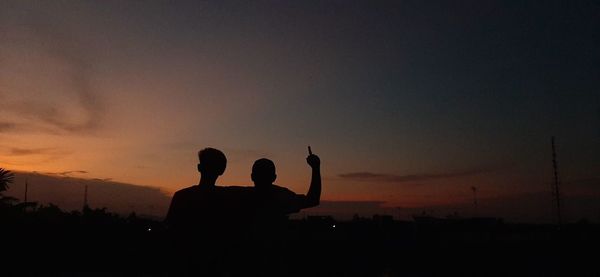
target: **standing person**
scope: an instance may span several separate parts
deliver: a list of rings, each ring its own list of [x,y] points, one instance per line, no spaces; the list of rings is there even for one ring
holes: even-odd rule
[[[307,195],[297,194],[286,188],[274,184],[277,177],[274,161],[264,158],[258,160],[253,164],[251,177],[255,187],[255,199],[256,203],[255,212],[255,225],[260,229],[271,229],[285,221],[289,214],[298,212],[302,209],[308,208],[316,206],[320,203],[321,187],[320,158],[312,153],[309,146],[309,156],[305,159],[312,170],[310,186]],[[260,232],[268,232],[268,230],[261,230]]]
[[[219,226],[210,226],[213,221],[217,221],[222,215],[224,209],[216,209],[223,207],[223,187],[216,186],[216,182],[219,176],[223,174],[226,168],[227,160],[223,152],[213,148],[206,148],[198,152],[199,161],[197,168],[200,174],[200,180],[198,184],[178,191],[174,194],[172,199],[166,219],[167,224],[174,229],[179,229],[192,228],[198,225],[205,225],[202,231],[208,231]]]
[[[321,188],[320,159],[317,155],[312,154],[309,146],[309,156],[305,159],[312,170],[311,181],[307,195],[297,194],[286,188],[274,184],[277,177],[274,161],[264,158],[258,160],[253,164],[251,178],[254,183],[257,196],[263,208],[258,211],[258,216],[266,216],[274,220],[278,218],[285,217],[290,214],[298,212],[302,209],[318,206],[320,202]]]
[[[302,209],[313,207],[319,205],[321,192],[320,159],[309,150],[309,156],[305,159],[312,170],[310,186],[306,195],[296,193],[286,188],[274,184],[277,177],[274,161],[264,158],[256,160],[252,167],[251,179],[254,183],[253,230],[254,244],[251,248],[253,252],[259,254],[253,256],[252,267],[257,276],[283,276],[291,274],[287,271],[294,267],[280,254],[290,250],[286,247],[287,235],[286,225],[289,214],[298,212]]]
[[[243,229],[244,221],[242,212],[247,204],[244,199],[248,200],[251,193],[250,188],[216,186],[216,181],[225,171],[227,163],[226,155],[219,150],[212,148],[206,148],[198,152],[199,161],[197,168],[200,174],[199,184],[178,191],[174,194],[165,220],[170,230],[169,234],[173,243],[175,252],[173,256],[175,265],[174,271],[191,273],[205,273],[209,275],[222,275],[227,273],[227,265],[222,264],[231,253],[234,246],[238,239],[236,235]]]

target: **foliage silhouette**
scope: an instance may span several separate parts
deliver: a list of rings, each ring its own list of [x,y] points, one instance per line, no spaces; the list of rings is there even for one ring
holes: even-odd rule
[[[0,192],[4,191],[8,189],[10,184],[14,181],[14,174],[9,170],[3,169],[5,168],[0,168]]]

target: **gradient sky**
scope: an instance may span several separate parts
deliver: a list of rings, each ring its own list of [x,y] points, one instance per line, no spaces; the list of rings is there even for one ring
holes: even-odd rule
[[[557,136],[560,171],[566,195],[594,195],[600,198],[600,10],[598,2],[509,1],[243,1],[0,1],[0,166],[14,170],[61,173],[84,178],[109,178],[118,182],[155,186],[170,193],[198,182],[196,151],[207,146],[223,149],[230,162],[220,185],[249,185],[252,161],[265,156],[277,162],[279,184],[298,192],[306,192],[311,172],[305,162],[307,144],[322,158],[324,179],[323,199],[383,201],[392,206],[410,207],[471,201],[471,186],[477,186],[482,198],[550,191],[552,176],[550,137]]]

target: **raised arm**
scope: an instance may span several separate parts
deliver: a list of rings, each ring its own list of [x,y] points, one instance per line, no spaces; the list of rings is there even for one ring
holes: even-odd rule
[[[319,205],[320,201],[321,189],[321,180],[320,165],[320,161],[319,157],[311,152],[309,146],[309,156],[306,158],[307,162],[312,169],[312,174],[310,186],[307,194],[306,199],[305,208],[313,207]]]

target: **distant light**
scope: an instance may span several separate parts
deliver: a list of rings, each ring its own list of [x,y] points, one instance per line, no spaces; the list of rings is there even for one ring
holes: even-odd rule
[[[149,232],[153,229],[150,228],[148,228],[147,231]]]
[[[334,224],[333,223],[332,228],[336,228],[336,225]]]

